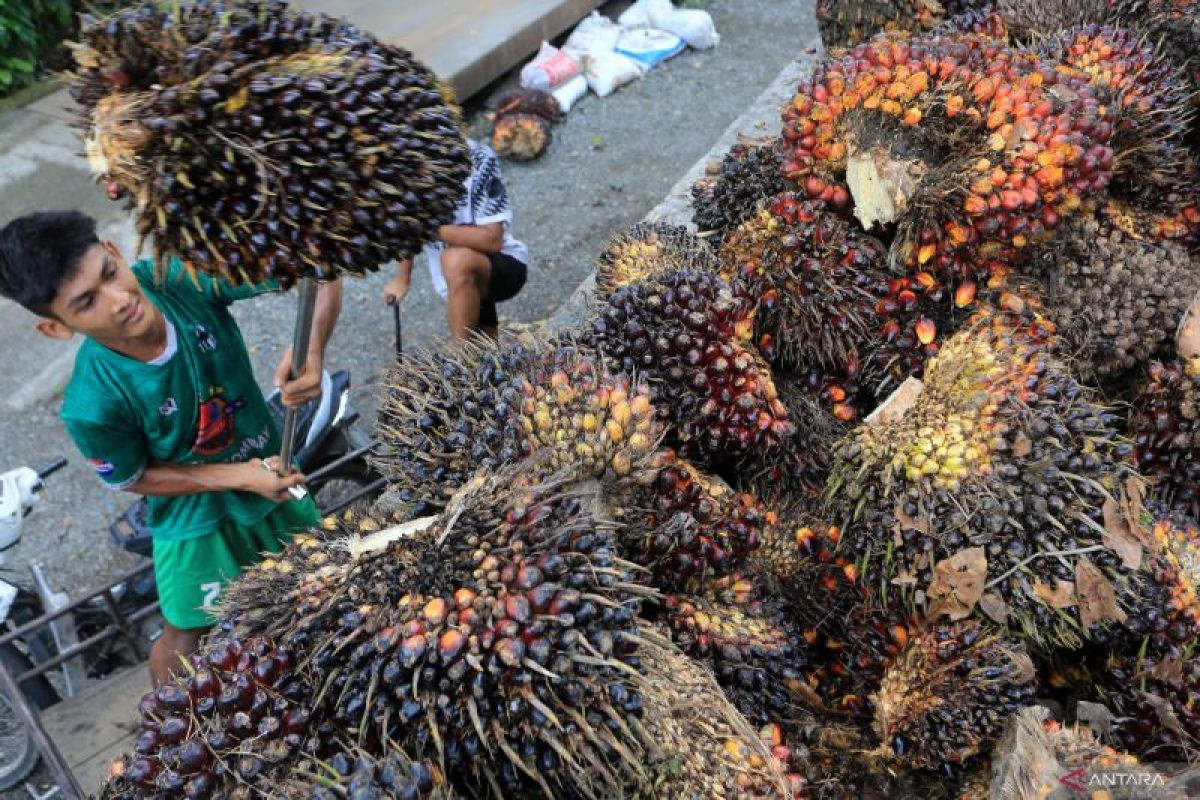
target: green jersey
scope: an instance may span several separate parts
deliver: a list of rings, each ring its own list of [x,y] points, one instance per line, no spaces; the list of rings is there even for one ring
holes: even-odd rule
[[[60,415],[77,446],[104,483],[121,490],[135,483],[151,463],[186,465],[242,461],[278,454],[280,434],[253,373],[243,338],[228,308],[230,302],[278,289],[273,283],[236,286],[204,276],[193,282],[179,262],[173,260],[163,281],[155,280],[153,263],[144,259],[131,267],[148,299],[163,313],[167,327],[167,344],[163,354],[149,363],[135,360],[88,339],[81,345]],[[223,520],[250,526],[277,506],[271,500],[250,492],[222,491],[172,497],[148,497],[148,524],[156,539],[170,542],[210,534]]]

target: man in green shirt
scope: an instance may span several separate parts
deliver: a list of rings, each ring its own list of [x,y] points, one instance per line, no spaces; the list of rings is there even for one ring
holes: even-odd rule
[[[288,490],[304,481],[299,473],[277,475],[280,436],[256,382],[242,336],[227,306],[233,301],[279,289],[272,283],[236,286],[203,275],[194,280],[177,260],[158,281],[151,261],[128,264],[114,245],[97,239],[94,220],[78,212],[43,212],[18,218],[0,230],[0,293],[36,314],[39,332],[56,340],[85,335],[60,414],[79,450],[106,485],[147,496],[154,543],[155,571],[165,626],[151,653],[151,672],[158,686],[179,666],[180,658],[195,650],[226,584],[267,551],[280,551],[294,533],[320,521],[311,498],[293,499]],[[296,406],[319,394],[323,354],[341,307],[341,283],[320,286],[306,371],[298,379],[288,381],[290,353],[286,353],[274,378],[285,405]]]

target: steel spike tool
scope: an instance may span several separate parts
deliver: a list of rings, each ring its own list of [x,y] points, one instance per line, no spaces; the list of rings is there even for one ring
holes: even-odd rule
[[[317,294],[317,284],[312,279],[304,279],[299,284],[298,307],[292,349],[292,361],[290,378],[294,379],[303,373],[306,363]],[[287,407],[285,411],[280,458],[280,474],[284,475],[290,472],[294,450],[297,419],[297,409]],[[304,496],[298,494],[293,490],[293,496]]]

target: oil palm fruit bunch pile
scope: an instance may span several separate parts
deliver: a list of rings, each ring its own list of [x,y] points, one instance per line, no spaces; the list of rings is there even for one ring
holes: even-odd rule
[[[727,231],[739,225],[755,213],[764,202],[786,189],[780,167],[783,159],[776,139],[760,141],[744,140],[735,144],[719,163],[711,166],[706,176],[696,183],[691,190],[695,221],[699,230],[708,235],[710,241],[719,242]]]
[[[640,222],[614,237],[599,257],[595,265],[596,271],[597,291],[602,298],[619,288],[672,270],[693,269],[704,271],[715,271],[717,267],[716,255],[708,244],[683,226],[650,222]]]
[[[559,119],[562,111],[551,93],[542,90],[522,88],[505,93],[496,102],[493,124],[492,147],[501,156],[523,161],[535,159],[547,149],[551,140],[551,125]]]
[[[873,697],[875,731],[887,749],[919,768],[949,771],[985,750],[1000,735],[1006,717],[1033,702],[1036,670],[1019,643],[987,631],[978,621],[966,620],[938,626],[914,635],[885,675],[878,691]]]
[[[165,6],[143,2],[85,27],[75,48],[75,96],[80,105],[80,122],[100,176],[129,198],[140,236],[151,241],[156,257],[178,256],[190,267],[241,282],[275,278],[287,283],[300,277],[330,278],[342,273],[361,274],[395,258],[410,256],[435,237],[438,226],[451,221],[471,166],[457,111],[430,71],[410,54],[331,17],[297,12],[277,0],[230,2],[197,0]]]
[[[858,576],[884,604],[958,618],[974,612],[986,586],[1000,602],[987,605],[1010,628],[1041,647],[1074,646],[1111,637],[1137,621],[1123,611],[1115,595],[1126,589],[1137,594],[1139,561],[1118,556],[1105,527],[1136,517],[1140,483],[1127,462],[1133,448],[1116,434],[1115,416],[1092,399],[1057,355],[1053,327],[1017,297],[1011,297],[1008,309],[983,309],[969,325],[952,337],[927,367],[924,389],[904,413],[875,425],[862,425],[839,446],[827,491],[823,516],[841,527],[839,546],[854,556]]]
[[[868,227],[880,222],[894,230],[890,260],[912,271],[922,267],[944,281],[984,280],[1002,264],[1019,262],[1025,248],[1081,205],[1084,197],[1106,188],[1113,171],[1113,116],[1088,82],[1061,73],[1034,54],[982,35],[939,33],[922,37],[882,36],[822,63],[784,111],[785,175],[796,182],[812,176],[842,180],[883,189],[853,191],[856,216]]]
[[[1149,380],[1135,403],[1135,410],[1130,419],[1131,433],[1136,447],[1135,456],[1138,469],[1156,482],[1156,492],[1194,515],[1200,514],[1200,358],[1153,363],[1148,367]]]
[[[1035,253],[1030,271],[1037,274],[1044,303],[1052,312],[1065,346],[1075,356],[1082,370],[1102,379],[1148,363],[1169,344],[1172,335],[1192,298],[1200,288],[1200,274],[1193,256],[1178,242],[1127,231],[1121,222],[1121,208],[1111,205],[1090,214],[1079,214],[1066,221],[1053,241]]]
[[[580,477],[627,477],[646,465],[656,450],[661,431],[646,383],[630,372],[610,372],[605,361],[571,341],[531,337],[496,343],[482,339],[453,344],[441,350],[406,354],[388,374],[379,427],[386,445],[375,461],[393,485],[411,499],[440,504],[479,469],[491,469],[523,459],[536,452],[548,455],[555,469],[570,470]]]
[[[713,271],[687,268],[653,274],[642,280],[617,287],[607,297],[592,324],[592,335],[599,351],[627,373],[642,373],[649,381],[669,424],[668,434],[683,454],[710,460],[732,459],[769,447],[791,434],[792,430],[775,388],[772,374],[754,342],[754,307],[740,283],[726,281]]]
[[[869,0],[865,2],[849,2],[845,0],[821,0],[816,5],[815,11],[819,31],[825,47],[830,50],[851,47],[872,38],[881,31],[920,31],[932,28],[945,18],[946,10],[942,3],[925,0]]]

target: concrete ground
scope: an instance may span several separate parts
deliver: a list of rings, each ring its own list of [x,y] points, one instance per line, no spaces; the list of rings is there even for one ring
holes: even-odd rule
[[[604,100],[589,94],[554,131],[554,143],[541,159],[527,164],[504,162],[505,179],[516,210],[515,234],[528,243],[533,257],[528,285],[518,297],[500,307],[502,322],[532,322],[547,317],[591,271],[592,262],[612,235],[645,216],[788,62],[800,55],[817,34],[810,0],[714,0],[708,7],[723,38],[716,51],[688,51]],[[40,462],[64,453],[72,463],[54,478],[41,506],[27,521],[24,541],[10,553],[9,566],[23,572],[30,561],[42,561],[56,587],[75,593],[99,585],[135,562],[109,542],[106,525],[133,497],[105,489],[81,460],[57,419],[60,389],[74,350],[36,337],[29,316],[9,302],[0,300],[0,468]],[[102,230],[130,254],[135,240],[124,212],[90,181],[74,135],[45,103],[0,117],[0,222],[38,208],[79,207],[97,216]],[[329,368],[350,368],[356,381],[355,399],[370,423],[374,414],[374,394],[393,349],[391,315],[382,303],[381,291],[390,274],[379,273],[348,282],[343,317],[326,358]],[[265,385],[291,335],[295,299],[283,294],[244,302],[235,308],[261,382]],[[434,343],[445,333],[444,309],[420,263],[403,311],[406,349]],[[515,83],[509,76],[468,107],[472,134],[485,139],[491,127],[485,113],[488,98]],[[605,5],[601,11],[613,17],[628,2]]]

